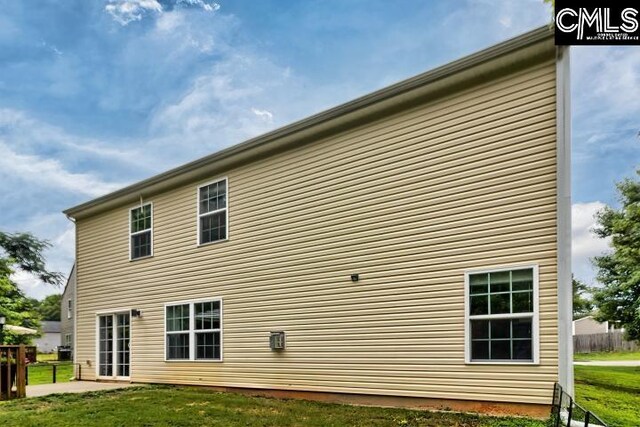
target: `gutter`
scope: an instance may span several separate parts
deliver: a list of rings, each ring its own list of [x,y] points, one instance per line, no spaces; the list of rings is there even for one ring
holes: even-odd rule
[[[258,159],[293,145],[316,141],[346,129],[355,127],[419,103],[431,100],[479,82],[492,78],[515,67],[523,67],[532,62],[553,58],[555,51],[552,32],[547,25],[517,37],[356,99],[212,154],[63,211],[69,217],[76,219],[98,213],[136,200],[141,196],[148,197],[153,194],[214,174],[218,174],[236,165]],[[508,54],[512,56],[507,60],[503,59]]]

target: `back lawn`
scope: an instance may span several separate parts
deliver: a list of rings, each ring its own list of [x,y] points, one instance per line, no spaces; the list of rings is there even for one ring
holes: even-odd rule
[[[590,366],[574,366],[575,380],[575,389],[576,401],[587,409],[593,412],[601,418],[612,427],[640,426],[640,367],[612,367]]]
[[[626,361],[640,360],[640,352],[596,352],[592,353],[578,353],[574,354],[574,361]]]
[[[39,363],[28,365],[28,373],[29,385],[49,384],[53,383],[53,366],[56,365],[56,383],[69,382],[74,375],[74,365],[70,362],[57,362],[53,363]]]
[[[237,394],[216,392],[206,388],[163,386],[151,386],[93,393],[55,395],[44,397],[0,402],[0,425],[14,426],[76,426],[91,427],[126,426],[218,426],[231,427],[288,426],[343,427],[347,426],[452,427],[545,427],[547,422],[520,418],[499,418],[465,414],[421,411],[391,408],[363,407],[294,400],[287,400],[253,397]]]

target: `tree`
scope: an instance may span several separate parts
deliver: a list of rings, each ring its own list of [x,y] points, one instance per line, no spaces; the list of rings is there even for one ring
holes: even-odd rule
[[[27,233],[10,234],[0,231],[0,247],[3,251],[0,255],[0,315],[6,317],[7,324],[37,329],[39,325],[40,315],[34,306],[33,301],[26,297],[15,282],[10,277],[15,271],[20,270],[33,275],[46,284],[61,285],[63,277],[61,273],[47,271],[43,251],[51,245],[46,241],[40,240]],[[14,334],[10,331],[4,331],[3,336],[4,343],[16,344],[28,342],[29,337]]]
[[[46,297],[38,303],[37,309],[41,316],[42,320],[49,321],[61,321],[61,308],[62,294],[53,294]]]
[[[588,294],[590,291],[589,287],[584,283],[572,276],[573,294],[573,316],[574,320],[590,315],[593,309],[593,304],[591,300],[588,296]]]
[[[595,258],[594,262],[598,270],[597,278],[605,286],[594,291],[594,301],[598,309],[597,319],[619,322],[625,329],[629,339],[640,340],[640,180],[626,179],[616,185],[621,205],[619,209],[606,207],[598,213],[597,218],[598,227],[594,231],[601,238],[611,238],[612,252]],[[640,169],[636,172],[640,176]]]

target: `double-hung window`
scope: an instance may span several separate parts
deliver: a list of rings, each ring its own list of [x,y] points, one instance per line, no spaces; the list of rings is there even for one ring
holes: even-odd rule
[[[148,257],[153,255],[152,230],[153,223],[152,219],[153,211],[151,202],[138,207],[130,209],[130,260],[141,258]]]
[[[216,182],[204,185],[198,188],[198,244],[204,244],[219,241],[226,240],[228,231],[227,228],[228,210],[227,203],[227,179],[223,179]]]
[[[538,306],[537,302],[538,288],[538,274],[536,265],[509,269],[471,272],[466,274],[466,314],[467,362],[521,362],[538,363]]]
[[[67,300],[67,318],[70,319],[72,318],[73,314],[73,301],[71,298]]]
[[[213,300],[186,302],[165,305],[166,329],[166,360],[203,360],[218,361],[222,359],[222,302],[219,298]]]

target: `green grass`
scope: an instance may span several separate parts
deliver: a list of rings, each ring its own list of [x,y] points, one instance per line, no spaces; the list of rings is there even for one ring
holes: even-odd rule
[[[52,373],[54,363],[38,363],[29,365],[28,369],[29,385],[51,384],[53,380]],[[70,362],[55,363],[57,364],[56,382],[61,383],[70,381],[74,374],[74,365]]]
[[[219,426],[229,427],[240,426],[249,427],[272,426],[346,427],[350,426],[427,427],[545,427],[547,422],[520,418],[498,418],[456,413],[432,412],[390,408],[350,406],[297,400],[286,400],[245,396],[240,394],[216,392],[210,389],[194,387],[152,386],[82,394],[63,394],[37,398],[17,400],[0,403],[0,426],[79,426],[88,427],[129,426]]]
[[[592,353],[578,353],[574,354],[574,361],[619,361],[640,360],[640,352],[596,352]]]
[[[575,366],[575,394],[577,402],[601,418],[611,427],[634,426],[640,426],[640,367],[612,367],[590,366]]]
[[[38,353],[37,356],[37,361],[40,362],[46,362],[57,361],[57,353]]]

